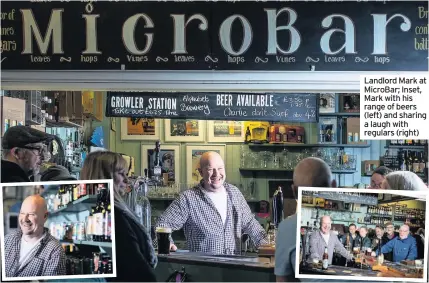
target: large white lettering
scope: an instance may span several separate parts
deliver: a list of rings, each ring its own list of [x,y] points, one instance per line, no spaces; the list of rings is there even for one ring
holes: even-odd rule
[[[347,16],[339,14],[334,14],[324,18],[322,21],[322,28],[329,28],[332,24],[334,18],[338,17],[344,20],[344,30],[340,29],[332,29],[324,33],[321,38],[320,45],[322,50],[325,54],[334,55],[340,53],[345,48],[345,53],[349,54],[353,54],[357,53],[355,49],[356,49],[355,40],[355,29],[353,21]],[[332,50],[330,46],[331,36],[337,32],[345,34],[345,43],[341,47],[336,50]]]
[[[62,54],[64,53],[62,45],[62,15],[63,9],[54,9],[52,10],[49,22],[44,38],[43,39],[38,25],[35,20],[34,15],[31,9],[21,9],[23,29],[23,49],[22,54],[33,54],[33,39],[32,35],[34,34],[34,37],[39,48],[40,54],[46,55],[50,41],[52,38],[53,54]]]
[[[268,22],[268,34],[267,55],[277,55],[277,50],[284,54],[290,54],[296,51],[299,47],[301,42],[301,38],[300,34],[297,29],[293,25],[297,19],[297,13],[293,9],[289,8],[284,8],[276,12],[276,9],[265,9],[267,14]],[[277,30],[288,30],[290,35],[289,46],[287,50],[283,50],[278,44],[277,39]],[[284,12],[287,12],[289,20],[286,26],[277,27],[277,17]]]
[[[219,32],[219,37],[222,48],[228,53],[233,56],[237,56],[241,55],[247,51],[251,44],[253,38],[253,34],[251,26],[248,20],[244,16],[240,15],[232,15],[222,22]],[[234,51],[231,40],[231,33],[232,25],[236,19],[239,19],[242,25],[243,29],[243,37],[242,44],[238,51]]]
[[[154,35],[153,33],[145,33],[146,39],[146,44],[144,49],[140,50],[138,48],[135,41],[135,29],[137,22],[140,18],[144,19],[145,23],[145,28],[154,28],[154,24],[151,18],[145,14],[135,14],[137,15],[132,16],[125,21],[123,25],[122,34],[123,42],[128,52],[134,55],[144,55],[149,52],[153,43],[153,39]]]
[[[373,17],[373,22],[374,26],[373,35],[374,48],[373,49],[372,55],[387,55],[387,41],[386,28],[390,21],[397,17],[403,18],[403,23],[400,24],[400,27],[403,32],[408,32],[411,28],[411,22],[409,18],[401,14],[396,14],[388,19],[386,14],[371,14]]]
[[[99,14],[89,15],[87,15],[89,14],[81,16],[85,19],[86,25],[86,47],[85,51],[82,52],[82,54],[101,54],[102,52],[98,50],[97,45],[97,30],[96,26],[97,20],[100,16]]]
[[[174,49],[172,54],[187,54],[186,43],[186,28],[189,23],[194,20],[200,20],[199,29],[203,31],[208,29],[208,22],[206,18],[201,14],[192,15],[185,23],[185,15],[182,14],[178,15],[174,14],[170,16],[174,19]]]

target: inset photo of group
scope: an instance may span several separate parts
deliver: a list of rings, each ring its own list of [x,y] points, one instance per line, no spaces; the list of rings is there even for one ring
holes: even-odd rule
[[[300,253],[297,252],[295,277],[300,279],[309,278],[345,280],[360,280],[364,277],[372,281],[388,281],[427,282],[428,237],[426,236],[429,205],[427,201],[429,191],[397,191],[387,190],[382,192],[375,190],[320,188],[299,187],[297,216],[300,226],[297,232],[297,239],[296,248],[300,247]]]
[[[2,184],[0,188],[1,208],[0,228],[2,256],[2,281],[42,280],[100,278],[116,277],[116,273],[113,186],[113,180],[98,180],[94,181],[64,181]]]

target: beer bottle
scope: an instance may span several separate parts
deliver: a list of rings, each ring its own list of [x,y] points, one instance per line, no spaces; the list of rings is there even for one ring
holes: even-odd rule
[[[328,268],[329,260],[328,251],[328,247],[325,247],[325,249],[322,260],[322,268],[323,270],[327,270]]]

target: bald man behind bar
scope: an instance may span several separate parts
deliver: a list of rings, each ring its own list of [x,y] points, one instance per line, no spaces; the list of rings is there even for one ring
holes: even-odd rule
[[[66,260],[65,253],[59,241],[52,236],[44,225],[48,216],[47,208],[45,200],[40,195],[34,195],[26,198],[21,207],[19,218],[19,229],[5,236],[5,263],[6,277],[26,277],[49,276],[66,275]]]
[[[225,167],[224,162],[219,154],[215,152],[206,152],[201,156],[199,172],[202,178],[199,184],[195,187],[181,193],[179,197],[170,205],[158,220],[157,227],[167,227],[173,230],[180,230],[183,226],[188,249],[193,252],[200,252],[210,254],[233,254],[240,253],[241,241],[241,237],[243,233],[247,233],[257,247],[263,244],[267,243],[267,234],[253,215],[244,197],[238,188],[225,182],[226,178]]]

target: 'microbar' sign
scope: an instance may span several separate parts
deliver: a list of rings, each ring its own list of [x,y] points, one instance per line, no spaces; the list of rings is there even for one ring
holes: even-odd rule
[[[306,70],[312,69],[324,71],[428,71],[428,1],[387,2],[383,1],[367,2],[239,2],[134,2],[37,2],[3,1],[1,17],[2,53],[2,70],[102,70],[117,69],[150,70]]]

